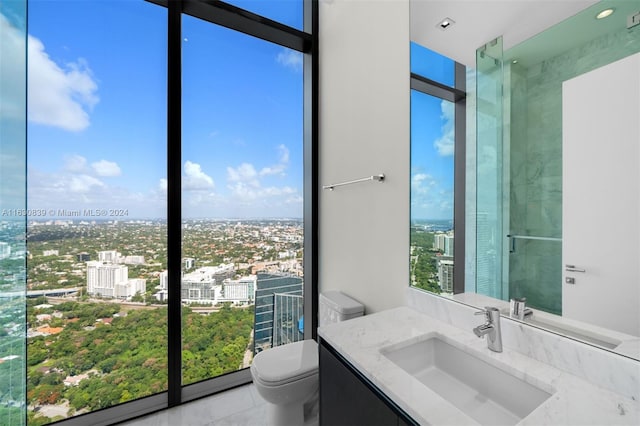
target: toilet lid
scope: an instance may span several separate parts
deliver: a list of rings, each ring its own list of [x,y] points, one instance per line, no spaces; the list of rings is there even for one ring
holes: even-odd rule
[[[317,373],[318,369],[318,348],[317,343],[313,340],[304,340],[297,342],[288,344],[272,348],[261,352],[255,356],[252,365],[252,371],[254,374],[254,378],[266,385],[274,386],[297,380]]]

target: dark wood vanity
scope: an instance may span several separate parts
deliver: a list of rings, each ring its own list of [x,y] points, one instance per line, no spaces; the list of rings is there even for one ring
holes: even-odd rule
[[[333,348],[325,341],[319,338],[319,369],[320,391],[320,403],[319,422],[320,426],[390,426],[419,425],[347,361]]]

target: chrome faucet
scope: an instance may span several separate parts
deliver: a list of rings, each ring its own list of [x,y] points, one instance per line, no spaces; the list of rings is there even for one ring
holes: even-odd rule
[[[473,331],[478,337],[482,338],[487,334],[487,344],[489,349],[496,352],[502,352],[502,343],[500,321],[500,312],[498,308],[492,307],[485,307],[485,309],[474,314],[477,315],[485,315],[485,323],[474,328]]]
[[[530,308],[526,308],[526,297],[520,298],[512,298],[510,301],[510,317],[520,319],[518,320],[523,320],[533,314],[533,312]]]

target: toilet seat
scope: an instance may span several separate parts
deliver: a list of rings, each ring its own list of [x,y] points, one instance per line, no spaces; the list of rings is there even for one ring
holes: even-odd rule
[[[317,343],[313,340],[304,340],[297,342],[275,347],[261,352],[255,356],[251,366],[251,370],[253,374],[253,378],[265,386],[275,387],[308,377],[318,373],[318,348]]]

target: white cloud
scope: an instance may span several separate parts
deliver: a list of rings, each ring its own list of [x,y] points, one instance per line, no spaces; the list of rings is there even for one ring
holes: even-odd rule
[[[417,173],[412,176],[411,183],[411,190],[413,195],[425,195],[429,193],[430,189],[438,185],[437,184],[433,177],[427,174],[423,173]]]
[[[231,192],[233,198],[238,202],[244,204],[250,204],[270,198],[276,198],[284,196],[292,196],[297,194],[297,190],[288,186],[282,187],[269,187],[263,188],[259,186],[249,185],[245,182],[237,182],[232,185],[228,185],[228,188]]]
[[[104,160],[100,160],[100,161],[92,163],[92,167],[94,171],[98,176],[107,177],[113,177],[121,175],[121,170],[117,163]]]
[[[295,71],[301,71],[303,66],[303,54],[297,51],[285,48],[283,48],[278,54],[276,58],[277,62],[282,65],[289,68],[293,69]]]
[[[63,170],[72,173],[85,173],[87,170],[87,161],[85,157],[76,154],[65,157],[64,161]]]
[[[283,144],[278,146],[279,156],[279,160],[278,164],[272,166],[264,167],[260,172],[260,176],[277,175],[285,176],[285,171],[288,166],[289,160],[289,151],[287,147]]]
[[[413,218],[435,219],[452,217],[453,211],[453,191],[443,187],[441,182],[432,176],[428,174],[420,172],[412,172],[411,181],[411,214]]]
[[[263,216],[269,211],[284,211],[283,206],[288,206],[289,211],[295,212],[302,207],[302,197],[298,190],[289,186],[269,186],[263,185],[263,180],[270,176],[284,176],[290,160],[290,151],[283,143],[277,146],[278,152],[278,163],[263,168],[258,172],[253,164],[243,163],[235,168],[227,166],[227,188],[230,192],[229,202],[233,205],[243,206],[259,214],[261,210]],[[294,213],[293,216],[300,213]]]
[[[442,136],[434,142],[434,146],[441,156],[450,156],[454,155],[455,145],[455,132],[454,127],[455,121],[454,108],[454,104],[451,102],[443,100],[441,103],[441,118],[443,119],[442,132]]]
[[[111,186],[97,178],[86,174],[72,174],[63,170],[52,173],[47,173],[31,168],[28,171],[28,202],[32,209],[45,209],[49,212],[53,212],[54,218],[60,209],[84,211],[86,209],[126,209],[130,218],[161,218],[166,216],[166,194],[154,188],[146,192],[134,192],[126,188]]]
[[[29,35],[27,45],[28,49],[28,119],[33,122],[61,128],[70,131],[80,131],[85,129],[90,125],[89,112],[99,100],[97,93],[98,86],[86,61],[82,59],[66,64],[62,67],[55,63],[46,52],[44,44],[37,38]]]
[[[166,192],[168,187],[168,183],[167,179],[163,178],[159,180],[158,188],[161,192],[162,191]]]
[[[227,167],[227,177],[228,181],[233,182],[237,182],[243,184],[248,184],[249,186],[256,187],[260,186],[258,179],[258,174],[255,169],[254,165],[247,163],[243,163],[236,168]]]
[[[201,165],[187,160],[184,165],[184,176],[182,177],[184,190],[206,190],[213,189],[215,186],[213,179],[202,171]]]
[[[101,188],[106,187],[104,183],[95,177],[83,174],[73,175],[66,177],[65,181],[67,182],[62,184],[69,189],[69,191],[76,193],[86,193],[92,191],[96,187]]]

